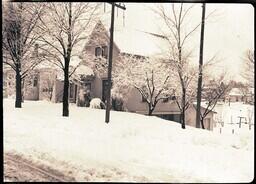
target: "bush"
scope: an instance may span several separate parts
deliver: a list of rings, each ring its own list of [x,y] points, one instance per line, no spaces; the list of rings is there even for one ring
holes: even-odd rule
[[[102,102],[100,98],[93,98],[90,102],[90,108],[101,109],[105,109],[106,108],[104,103]]]
[[[112,97],[112,106],[113,110],[118,111],[124,111],[124,105],[123,107],[124,103],[124,102],[121,96],[114,96],[116,97]]]

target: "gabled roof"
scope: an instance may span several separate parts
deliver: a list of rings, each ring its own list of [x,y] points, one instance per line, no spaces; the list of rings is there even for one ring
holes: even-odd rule
[[[137,55],[144,56],[151,56],[160,55],[164,52],[165,52],[168,47],[168,40],[163,36],[156,33],[152,33],[138,30],[137,29],[133,29],[126,27],[116,28],[115,26],[114,33],[114,44],[119,50],[122,53]],[[104,23],[100,21],[99,20],[92,30],[91,31],[91,34],[95,31],[99,30],[103,32],[107,35],[108,39],[110,38],[109,30],[107,27],[107,23]],[[91,38],[89,37],[85,43],[88,44],[88,40]]]

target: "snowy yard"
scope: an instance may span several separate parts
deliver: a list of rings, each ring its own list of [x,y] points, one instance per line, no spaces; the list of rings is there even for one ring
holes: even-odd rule
[[[234,134],[238,136],[242,134],[246,135],[251,134],[254,132],[254,106],[252,105],[244,104],[241,102],[233,102],[235,103],[230,103],[230,105],[227,103],[219,104],[213,109],[217,112],[216,119],[217,121],[221,121],[225,123],[224,124],[223,127],[219,122],[217,125],[214,129],[214,132],[222,133],[227,134]],[[240,117],[244,117],[240,120],[242,121],[241,126],[239,125],[240,119]],[[252,124],[251,126],[248,124]]]
[[[42,101],[25,101],[22,109],[14,109],[14,99],[4,99],[4,153],[11,153],[20,154],[36,163],[47,165],[75,178],[76,181],[98,181],[157,182],[250,182],[254,177],[254,131],[252,130],[245,134],[222,134],[205,130],[202,130],[187,126],[185,130],[181,129],[180,124],[168,121],[155,117],[150,117],[142,115],[122,112],[111,112],[110,117],[111,120],[109,124],[104,123],[105,111],[70,105],[70,118],[62,117],[61,112],[62,108],[61,104],[54,104]]]

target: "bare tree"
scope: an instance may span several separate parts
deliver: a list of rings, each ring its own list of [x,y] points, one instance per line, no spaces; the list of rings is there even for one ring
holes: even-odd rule
[[[170,96],[174,95],[174,91],[175,87],[170,85],[170,78],[172,78],[165,69],[165,64],[160,60],[156,58],[147,58],[138,56],[130,55],[123,55],[115,67],[113,74],[113,94],[118,93],[122,93],[125,97],[131,90],[135,88],[141,95],[148,107],[148,115],[152,115],[155,108],[160,100],[169,98]]]
[[[92,3],[73,3],[70,2],[66,3],[47,3],[47,16],[41,17],[41,30],[44,30],[44,36],[40,37],[41,47],[45,54],[45,58],[52,62],[63,71],[64,75],[63,102],[63,107],[62,116],[69,116],[69,101],[68,97],[69,83],[69,79],[76,69],[78,67],[73,67],[73,71],[70,71],[70,62],[72,57],[80,55],[86,39],[88,38],[89,30],[93,22],[96,11],[98,7],[98,4]]]
[[[247,50],[245,54],[243,66],[243,70],[242,74],[241,74],[244,79],[246,79],[247,82],[249,87],[253,87],[254,85],[254,74],[255,76],[254,66],[255,62],[254,53],[252,50]]]
[[[169,59],[171,67],[169,67],[177,72],[178,78],[180,85],[181,93],[176,96],[181,96],[180,102],[178,97],[176,101],[180,109],[181,113],[181,124],[182,128],[185,128],[185,110],[189,107],[188,92],[187,90],[193,78],[190,77],[185,68],[188,67],[188,62],[191,52],[186,52],[185,44],[189,37],[193,34],[200,24],[197,25],[189,31],[187,32],[184,31],[184,21],[188,13],[192,9],[193,5],[187,8],[184,7],[183,3],[178,5],[174,4],[171,4],[171,11],[167,12],[164,6],[160,6],[155,12],[161,17],[165,24],[168,30],[168,34],[165,35],[168,40],[169,44]]]
[[[223,73],[216,79],[207,78],[205,75],[205,81],[202,87],[202,100],[204,101],[205,105],[205,107],[200,109],[200,123],[202,128],[204,129],[204,120],[209,113],[212,112],[219,100],[224,97],[227,92],[229,88],[229,84],[225,84],[224,80],[226,75],[227,74]]]
[[[44,6],[39,3],[29,3],[17,2],[13,3],[11,2],[7,2],[3,4],[3,25],[2,33],[3,39],[2,38],[3,58],[3,63],[10,66],[14,70],[16,74],[16,93],[15,108],[21,108],[22,96],[22,80],[40,63],[41,59],[37,57],[37,55],[33,54],[36,41],[40,35],[39,32],[35,33],[37,29],[38,23],[39,18],[43,11]]]

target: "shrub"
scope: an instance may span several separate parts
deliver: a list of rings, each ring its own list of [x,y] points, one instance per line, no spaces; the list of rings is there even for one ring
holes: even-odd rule
[[[124,111],[124,102],[122,96],[118,95],[120,96],[113,96],[112,99],[112,106],[113,110],[118,111]]]

